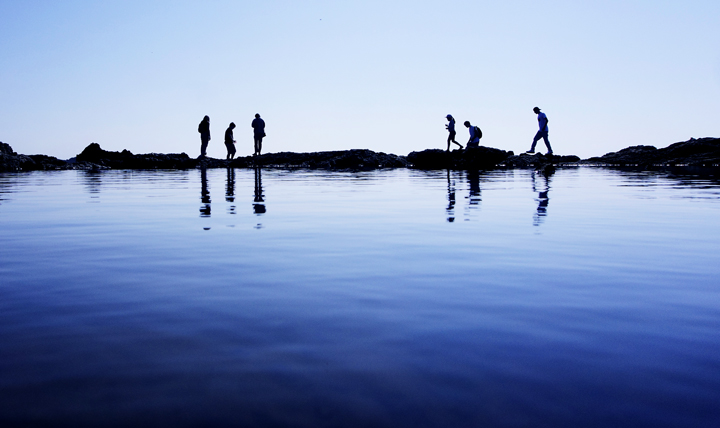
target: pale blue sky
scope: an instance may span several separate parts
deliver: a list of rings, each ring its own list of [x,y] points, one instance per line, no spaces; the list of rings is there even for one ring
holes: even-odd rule
[[[211,119],[210,157],[224,157],[223,133],[231,120],[237,124],[238,155],[252,154],[251,120],[258,111],[268,123],[264,152],[337,150],[363,148],[404,155],[414,150],[446,147],[445,114],[453,114],[460,123],[466,119],[484,129],[483,145],[519,152],[528,149],[538,124],[531,108],[539,105],[550,119],[550,138],[556,153],[590,157],[641,143],[661,147],[692,137],[720,136],[720,3],[716,1],[372,1],[58,1],[0,0],[0,140],[24,154],[42,153],[69,159],[93,141],[110,150],[128,149],[135,153],[185,152],[194,157],[199,154],[198,123],[206,113]],[[466,128],[459,126],[461,143],[467,140]]]

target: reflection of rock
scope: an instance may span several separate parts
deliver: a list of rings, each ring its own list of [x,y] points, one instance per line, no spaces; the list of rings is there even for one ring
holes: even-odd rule
[[[608,153],[600,157],[593,157],[582,161],[586,164],[600,164],[624,166],[651,166],[656,165],[660,166],[669,165],[673,166],[680,165],[716,167],[720,164],[720,138],[705,138],[697,139],[693,138],[687,141],[675,143],[665,148],[659,149],[652,146],[632,146],[616,152]]]
[[[509,157],[514,153],[498,149],[481,146],[480,147],[463,150],[456,150],[449,152],[438,149],[430,149],[417,152],[411,152],[407,157],[408,162],[414,167],[420,169],[443,169],[447,168],[456,169],[489,169],[495,167]]]

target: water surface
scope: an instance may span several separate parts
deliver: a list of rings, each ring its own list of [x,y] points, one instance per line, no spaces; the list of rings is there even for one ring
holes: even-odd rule
[[[147,426],[452,427],[717,427],[720,420],[720,222],[720,186],[716,180],[651,172],[626,172],[594,168],[569,168],[546,173],[515,169],[489,172],[386,170],[367,172],[336,172],[236,169],[174,171],[36,172],[0,176],[0,426]]]

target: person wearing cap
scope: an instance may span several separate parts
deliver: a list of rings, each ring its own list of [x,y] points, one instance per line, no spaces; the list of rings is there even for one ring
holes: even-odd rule
[[[463,146],[455,140],[456,133],[455,128],[455,121],[452,115],[448,114],[446,117],[449,123],[445,125],[447,130],[448,130],[449,134],[447,141],[447,147],[446,151],[449,151],[451,142],[457,145],[463,150]]]
[[[470,137],[466,145],[468,149],[471,148],[477,148],[479,145],[479,141],[481,137],[481,133],[480,129],[476,126],[472,126],[469,121],[465,121],[464,124],[469,130]]]
[[[530,150],[525,153],[535,153],[535,148],[538,141],[542,138],[548,150],[547,155],[552,155],[553,153],[548,137],[548,119],[546,115],[540,111],[540,108],[534,106],[533,110],[537,115],[539,125],[539,129],[535,136],[533,140],[532,145]]]
[[[251,125],[254,130],[254,147],[255,151],[254,156],[258,156],[261,154],[262,144],[262,140],[266,135],[264,130],[265,126],[265,122],[261,118],[259,114],[255,114],[255,118],[252,122]]]

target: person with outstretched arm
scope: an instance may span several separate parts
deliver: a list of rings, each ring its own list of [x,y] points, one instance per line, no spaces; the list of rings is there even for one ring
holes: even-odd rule
[[[548,119],[545,113],[541,112],[540,108],[534,106],[533,110],[537,115],[539,129],[535,136],[533,140],[532,145],[530,150],[526,152],[530,154],[535,153],[535,148],[538,141],[542,138],[548,150],[547,155],[552,155],[553,151],[549,142],[548,135],[549,130],[548,127]]]
[[[265,128],[265,123],[259,114],[255,114],[255,118],[252,122],[251,125],[254,130],[254,147],[255,151],[254,156],[258,156],[261,154],[262,144],[262,140],[266,135],[264,130]]]
[[[479,141],[482,136],[482,133],[479,127],[470,125],[472,124],[469,121],[465,121],[464,124],[469,130],[470,137],[466,145],[467,148],[475,148],[479,147]]]
[[[447,140],[447,147],[446,151],[450,151],[450,144],[453,143],[460,147],[460,149],[463,149],[463,146],[455,140],[456,133],[455,126],[455,120],[452,115],[448,114],[446,117],[449,123],[445,126],[449,133]]]
[[[198,131],[201,137],[201,157],[205,157],[208,144],[211,138],[210,135],[210,118],[206,115],[200,123],[198,127]]]

